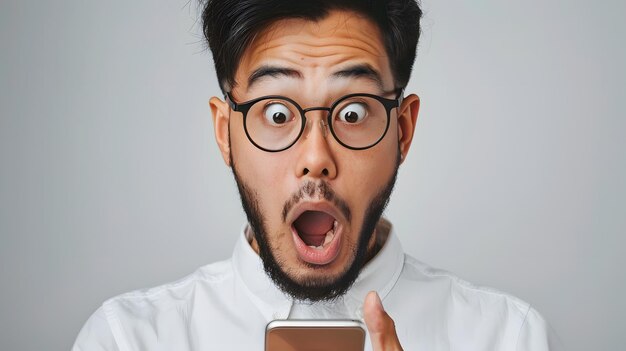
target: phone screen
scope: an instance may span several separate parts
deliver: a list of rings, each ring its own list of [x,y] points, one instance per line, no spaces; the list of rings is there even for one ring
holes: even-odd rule
[[[352,320],[274,320],[268,324],[266,329],[265,346],[265,351],[363,351],[365,339],[365,330],[363,325],[360,321]]]

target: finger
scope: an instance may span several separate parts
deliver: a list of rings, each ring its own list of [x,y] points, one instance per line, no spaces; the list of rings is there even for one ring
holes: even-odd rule
[[[395,325],[392,319],[385,311],[382,305],[380,298],[376,292],[372,291],[367,294],[363,307],[364,317],[366,326],[369,332],[372,346],[374,351],[381,351],[402,350],[402,349],[395,330]]]

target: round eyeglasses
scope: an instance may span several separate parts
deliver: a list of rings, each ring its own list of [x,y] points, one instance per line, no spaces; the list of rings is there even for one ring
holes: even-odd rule
[[[285,150],[294,145],[303,133],[307,122],[305,113],[316,110],[327,111],[327,124],[322,121],[323,127],[327,125],[336,141],[344,147],[354,150],[363,150],[374,146],[383,139],[389,127],[391,110],[401,104],[402,90],[397,90],[395,99],[389,99],[376,95],[364,93],[349,94],[338,99],[329,107],[312,107],[304,109],[292,99],[283,96],[273,95],[260,97],[242,103],[238,103],[234,101],[230,92],[226,93],[226,99],[232,110],[242,113],[245,133],[252,144],[262,150],[269,152],[277,152]]]

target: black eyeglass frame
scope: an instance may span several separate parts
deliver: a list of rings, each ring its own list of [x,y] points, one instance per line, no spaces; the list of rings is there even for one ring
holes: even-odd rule
[[[281,152],[293,146],[300,138],[306,126],[307,119],[305,115],[307,112],[319,110],[328,112],[327,117],[327,124],[335,140],[341,145],[352,150],[363,150],[368,149],[376,145],[385,137],[390,125],[391,110],[400,106],[402,102],[404,89],[401,88],[394,91],[396,94],[396,99],[388,99],[375,94],[363,93],[354,93],[343,96],[338,99],[329,107],[312,107],[303,109],[297,102],[287,97],[279,95],[273,95],[263,96],[240,103],[235,102],[230,92],[225,92],[225,99],[232,110],[243,114],[243,122],[245,134],[250,142],[256,147],[267,152]],[[343,101],[347,99],[360,96],[372,98],[380,102],[384,106],[387,113],[387,120],[385,129],[380,138],[370,145],[363,147],[353,147],[346,144],[339,139],[335,133],[331,119],[335,108]],[[289,102],[295,106],[300,113],[301,121],[301,127],[296,138],[290,144],[283,148],[275,150],[265,148],[256,143],[251,137],[247,127],[247,114],[251,107],[256,103],[263,100],[270,100],[272,99],[280,99]]]

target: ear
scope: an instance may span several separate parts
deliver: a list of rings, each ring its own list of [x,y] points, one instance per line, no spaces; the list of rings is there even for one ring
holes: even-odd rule
[[[211,110],[214,128],[215,138],[222,155],[224,161],[227,166],[231,168],[230,159],[229,128],[229,114],[230,110],[227,103],[216,97],[212,97],[209,101],[209,103]]]
[[[398,140],[401,157],[401,164],[405,160],[412,142],[420,105],[420,100],[418,96],[414,94],[411,94],[403,99],[401,106],[399,107],[398,124]]]

